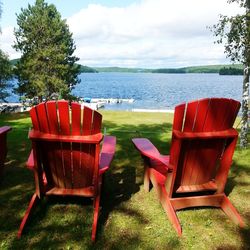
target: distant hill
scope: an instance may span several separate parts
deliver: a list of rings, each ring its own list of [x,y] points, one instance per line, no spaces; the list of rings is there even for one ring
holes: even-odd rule
[[[194,66],[179,68],[170,68],[158,69],[152,70],[152,73],[220,73],[220,71],[224,69],[223,74],[238,74],[243,71],[243,65],[239,64],[235,64],[233,65],[212,65],[198,66]]]
[[[226,68],[231,68],[242,69],[243,71],[243,65],[241,64],[234,64],[230,65],[214,65],[198,66],[194,66],[182,68],[187,72],[185,73],[219,73],[219,71],[223,68],[228,69]]]
[[[88,73],[109,72],[130,73],[167,73],[165,74],[175,73],[217,73],[221,75],[239,75],[243,74],[243,65],[241,64],[229,64],[223,65],[213,65],[195,66],[176,68],[161,68],[157,69],[139,68],[107,67],[92,67],[80,65],[81,67],[81,73]],[[14,59],[10,61],[13,66],[14,65],[18,62],[19,59]]]
[[[240,64],[236,64],[232,65],[215,65],[195,66],[176,68],[162,68],[158,69],[134,68],[111,67],[95,67],[95,69],[99,72],[110,72],[129,73],[164,73],[168,74],[173,73],[218,73],[219,75],[219,71],[223,68],[234,68],[240,70],[244,69],[242,68],[244,67]],[[233,70],[229,72],[237,72]]]
[[[111,72],[128,73],[151,73],[152,71],[152,69],[138,68],[130,68],[114,67],[95,67],[95,69],[99,72]]]
[[[81,66],[80,69],[81,73],[97,73],[99,72],[95,69],[87,66],[79,65]]]

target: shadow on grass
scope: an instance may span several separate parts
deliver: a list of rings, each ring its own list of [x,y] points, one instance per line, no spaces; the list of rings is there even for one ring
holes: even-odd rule
[[[25,169],[24,166],[29,154],[30,144],[27,135],[30,124],[26,123],[20,126],[19,121],[12,118],[8,124],[14,128],[8,136],[8,148],[9,148],[4,180],[1,186],[1,224],[3,225],[0,230],[1,234],[0,238],[4,247],[5,237],[9,236],[10,241],[6,243],[10,249],[25,248],[57,247],[67,242],[80,242],[86,247],[92,248],[91,242],[92,212],[92,200],[77,198],[67,198],[55,197],[43,200],[36,208],[31,216],[31,220],[28,222],[21,240],[16,240],[16,235],[22,218],[34,191],[35,191],[32,171]],[[167,153],[169,149],[169,144],[162,140],[163,133],[170,132],[173,125],[169,124],[143,125],[119,125],[107,121],[104,125],[109,128],[107,132],[117,137],[117,144],[115,157],[110,169],[105,177],[101,204],[102,208],[99,220],[97,234],[97,238],[104,240],[105,244],[109,244],[109,239],[105,239],[103,233],[105,226],[111,212],[116,210],[125,215],[136,218],[140,224],[149,224],[148,220],[139,212],[131,208],[125,208],[120,205],[130,199],[132,195],[138,192],[143,180],[143,169],[140,156],[132,144],[131,139],[135,137],[146,137],[152,140],[154,144]],[[141,240],[140,232],[137,234],[123,234],[124,245],[129,247],[138,246]],[[111,240],[109,247],[116,249],[121,245],[120,238]],[[54,216],[58,217],[58,221],[50,224],[48,220],[53,220],[53,216],[50,211],[53,211]],[[72,219],[64,219],[69,222],[64,224],[62,218],[64,215]],[[102,248],[104,242],[99,242],[94,246]],[[69,212],[71,206],[76,206],[75,211]],[[56,208],[61,205],[61,210]],[[10,223],[4,223],[7,219]],[[26,118],[23,115],[20,119]],[[77,233],[73,230],[77,228]],[[74,218],[77,213],[78,217]]]
[[[129,249],[140,248],[141,244],[145,239],[141,232],[145,226],[150,223],[147,217],[132,207],[127,206],[123,206],[135,194],[139,191],[143,181],[143,167],[139,153],[132,144],[131,139],[137,137],[145,137],[151,140],[153,144],[157,147],[162,154],[169,153],[172,125],[169,123],[155,124],[151,125],[141,124],[140,125],[122,124],[107,121],[102,125],[109,129],[107,133],[117,137],[117,144],[115,157],[108,172],[105,177],[104,181],[101,205],[102,207],[99,220],[97,234],[97,241],[95,245],[91,245],[91,231],[93,215],[92,202],[90,199],[53,197],[43,200],[35,210],[28,223],[21,240],[17,240],[16,236],[18,228],[33,192],[35,191],[32,172],[24,168],[24,165],[29,153],[30,147],[30,143],[27,137],[29,125],[28,121],[20,127],[17,118],[10,120],[9,125],[19,129],[15,129],[9,134],[8,139],[9,150],[5,174],[5,178],[0,188],[0,204],[1,208],[0,215],[0,239],[3,248],[12,249],[23,249],[27,248],[34,249],[52,248],[73,249],[77,246],[87,249]],[[119,231],[119,235],[115,233],[116,227],[112,228],[110,233],[105,232],[107,223],[113,211],[117,211],[126,216],[133,217],[141,225],[136,232],[129,232],[129,224],[127,231]],[[238,164],[236,160],[232,169],[226,188],[226,192],[230,193],[236,184],[242,186],[246,183],[240,183],[236,177],[240,174],[245,171],[249,174],[249,168],[243,164]],[[249,238],[248,240],[249,229],[239,230],[245,247],[249,246]],[[179,246],[180,240],[176,237],[168,241],[172,248]],[[142,207],[146,204],[142,202]],[[114,237],[109,237],[113,233]],[[19,119],[26,118],[24,116]]]

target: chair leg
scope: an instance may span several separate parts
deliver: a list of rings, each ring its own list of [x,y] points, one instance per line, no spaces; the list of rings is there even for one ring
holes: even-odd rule
[[[96,235],[97,225],[99,213],[100,196],[98,193],[97,197],[94,198],[94,215],[92,229],[92,237],[91,237],[93,242],[95,241]]]
[[[149,171],[148,167],[145,166],[144,169],[144,188],[145,192],[149,192],[150,190],[150,184]]]
[[[160,201],[162,205],[164,210],[166,213],[168,218],[172,224],[178,235],[181,236],[182,234],[182,229],[178,218],[176,214],[176,212],[172,205],[168,195],[166,191],[165,186],[161,186],[161,192]]]
[[[152,182],[153,186],[155,189],[158,197],[163,208],[166,213],[168,218],[172,224],[174,228],[180,237],[182,235],[182,231],[180,223],[175,211],[175,210],[172,205],[166,189],[165,185],[161,184],[158,183],[154,175],[153,170],[152,173],[150,175],[150,179]]]
[[[37,203],[38,199],[39,199],[36,193],[34,193],[31,199],[27,209],[20,225],[17,236],[19,240],[21,236],[25,225],[28,220],[30,217],[30,215],[32,211]]]
[[[245,225],[245,224],[240,215],[236,209],[230,201],[226,195],[224,195],[221,205],[221,208],[225,213],[234,223],[239,225],[240,227],[244,227]]]

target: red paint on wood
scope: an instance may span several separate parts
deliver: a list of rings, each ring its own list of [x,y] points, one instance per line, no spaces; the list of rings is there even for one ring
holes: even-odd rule
[[[91,134],[93,114],[93,110],[85,106],[84,106],[82,128],[82,134],[85,135],[89,135]]]
[[[94,217],[92,233],[92,240],[96,240],[95,239],[99,209],[100,193],[102,174],[109,168],[115,152],[116,139],[112,136],[106,136],[103,143],[103,153],[100,149],[100,145],[104,135],[101,134],[101,126],[102,116],[97,112],[85,107],[83,117],[81,114],[81,106],[75,102],[70,106],[69,102],[65,101],[52,101],[40,104],[32,108],[30,112],[33,124],[33,129],[29,133],[29,137],[32,141],[32,151],[28,160],[27,165],[34,173],[36,190],[21,224],[18,235],[19,238],[37,198],[47,195],[75,195],[88,197],[92,197],[94,201]]]
[[[168,217],[178,234],[181,235],[181,227],[175,211],[183,208],[201,206],[207,206],[220,207],[233,221],[243,227],[245,224],[236,210],[225,195],[224,190],[232,160],[238,136],[238,132],[232,127],[241,103],[231,99],[221,98],[207,98],[201,100],[193,101],[187,104],[186,112],[184,112],[184,104],[177,106],[175,110],[170,156],[167,161],[162,160],[160,153],[148,139],[142,138],[137,138],[131,139],[143,158],[145,171],[144,177],[145,185],[145,190],[149,192],[149,184],[152,182],[158,197]],[[162,170],[162,166],[166,167],[165,171]],[[182,133],[182,124],[184,124]],[[177,197],[181,193],[181,197]]]

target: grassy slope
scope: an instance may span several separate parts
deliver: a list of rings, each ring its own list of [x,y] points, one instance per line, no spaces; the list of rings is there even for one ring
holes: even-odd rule
[[[30,144],[27,138],[30,121],[26,114],[0,115],[0,126],[8,124],[12,126],[13,130],[8,137],[9,152],[5,170],[5,177],[0,187],[0,249],[135,249],[246,249],[250,244],[249,238],[250,206],[249,194],[250,184],[250,150],[242,151],[237,149],[234,156],[234,161],[226,188],[226,192],[249,226],[245,229],[240,229],[232,222],[218,209],[191,209],[178,212],[178,216],[183,228],[183,237],[179,238],[170,224],[162,208],[158,202],[154,190],[147,194],[142,189],[143,166],[139,155],[131,143],[131,138],[141,136],[150,138],[163,154],[168,152],[170,143],[172,114],[116,112],[102,111],[107,134],[117,135],[116,155],[111,168],[105,179],[105,189],[102,199],[102,207],[97,236],[97,243],[93,246],[90,240],[92,220],[92,208],[91,203],[80,198],[51,198],[42,202],[33,215],[27,227],[21,240],[15,239],[19,224],[34,190],[33,177],[31,172],[25,168],[24,164],[29,152]]]

